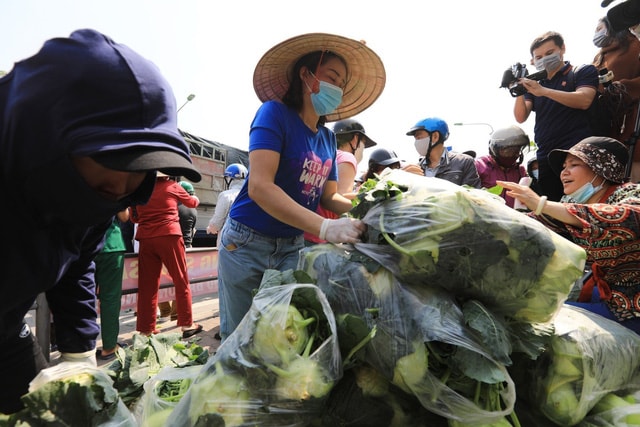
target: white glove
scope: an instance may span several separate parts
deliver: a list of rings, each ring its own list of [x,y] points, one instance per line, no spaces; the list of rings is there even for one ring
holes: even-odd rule
[[[355,243],[360,242],[359,236],[365,231],[365,224],[359,220],[351,218],[340,218],[338,219],[325,219],[321,226],[319,237],[322,239],[332,243]]]
[[[91,350],[86,352],[80,353],[67,353],[61,352],[61,358],[63,362],[85,363],[91,366],[97,366],[95,350]]]

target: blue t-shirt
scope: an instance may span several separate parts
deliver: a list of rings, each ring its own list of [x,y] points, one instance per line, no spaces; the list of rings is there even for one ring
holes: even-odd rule
[[[525,99],[533,102],[533,110],[536,114],[534,130],[535,140],[538,147],[538,158],[545,157],[552,149],[568,149],[583,139],[592,135],[587,110],[568,107],[547,97],[538,97],[526,92]],[[595,66],[591,65],[581,66],[575,76],[575,83],[569,72],[572,66],[567,62],[564,67],[549,80],[544,79],[539,82],[542,86],[561,91],[572,92],[579,87],[588,86],[597,89],[598,85],[598,72]]]
[[[274,182],[288,195],[299,204],[312,211],[316,211],[326,180],[337,181],[336,154],[336,138],[332,131],[320,125],[316,134],[308,128],[299,116],[297,112],[278,101],[267,101],[258,110],[251,125],[249,151],[260,149],[272,150],[280,153],[280,160]],[[302,230],[295,228],[280,221],[268,214],[248,196],[248,179],[232,205],[229,216],[233,219],[265,235],[272,237],[293,237],[302,234]]]

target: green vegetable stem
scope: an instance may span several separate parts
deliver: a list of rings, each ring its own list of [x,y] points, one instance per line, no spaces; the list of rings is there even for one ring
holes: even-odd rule
[[[315,317],[305,318],[295,306],[290,304],[277,304],[268,308],[261,316],[257,322],[253,342],[253,352],[267,364],[276,364],[285,366],[305,349],[309,340],[309,334],[307,327],[316,321]]]

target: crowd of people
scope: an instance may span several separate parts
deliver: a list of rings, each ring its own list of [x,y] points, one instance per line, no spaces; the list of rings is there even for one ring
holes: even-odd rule
[[[478,189],[494,190],[510,208],[516,201],[525,207],[525,213],[586,250],[589,276],[577,301],[570,301],[640,332],[640,225],[640,156],[632,143],[640,93],[640,13],[624,2],[596,23],[593,42],[600,50],[592,64],[575,66],[565,59],[565,44],[561,33],[550,31],[534,38],[530,46],[531,65],[546,72],[545,79],[518,79],[525,92],[514,97],[513,119],[520,124],[535,116],[534,140],[516,125],[493,131],[488,142],[488,154],[460,153],[444,145],[451,134],[445,119],[431,115],[410,126],[406,135],[414,138],[415,161],[401,160],[385,141],[374,141],[355,117],[376,102],[386,84],[383,60],[363,42],[332,34],[312,33],[287,39],[265,53],[254,70],[254,89],[262,103],[249,126],[249,167],[235,163],[226,169],[227,191],[222,193],[206,232],[217,234],[220,337],[224,341],[236,328],[251,306],[253,292],[267,269],[296,269],[301,248],[318,243],[358,243],[366,224],[347,215],[360,184],[391,168]],[[202,178],[190,159],[189,150],[177,128],[175,98],[155,66],[132,50],[93,30],[80,30],[65,38],[48,40],[37,54],[19,63],[0,82],[0,148],[3,154],[0,182],[9,206],[24,206],[23,226],[6,229],[14,248],[2,259],[4,292],[13,296],[2,305],[0,369],[6,385],[0,393],[0,412],[11,413],[20,409],[30,381],[47,363],[24,318],[39,293],[47,294],[62,359],[95,364],[96,356],[110,359],[119,344],[117,319],[125,242],[118,221],[138,224],[134,237],[139,243],[139,281],[136,331],[146,335],[157,333],[158,285],[163,264],[175,282],[175,311],[162,314],[173,315],[185,339],[203,331],[193,320],[185,249],[190,246],[199,200],[191,183]],[[590,106],[611,83],[628,105],[615,114],[605,135],[595,135],[589,115]],[[371,149],[366,172],[358,172],[366,149]],[[102,333],[103,347],[96,353],[96,338]],[[102,304],[99,323],[95,300]],[[530,185],[518,184],[529,177]]]

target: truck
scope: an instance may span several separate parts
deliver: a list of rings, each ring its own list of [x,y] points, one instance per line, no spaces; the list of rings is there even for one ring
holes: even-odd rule
[[[248,168],[248,152],[234,147],[202,138],[180,130],[181,133],[188,145],[193,163],[202,175],[202,180],[198,183],[193,183],[196,194],[200,200],[196,225],[196,232],[193,242],[193,247],[216,247],[216,236],[206,234],[207,225],[214,212],[218,196],[221,192],[227,189],[224,177],[224,172],[227,166],[233,163],[240,163]]]

